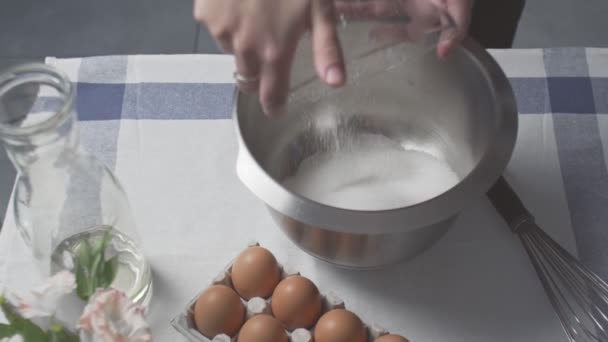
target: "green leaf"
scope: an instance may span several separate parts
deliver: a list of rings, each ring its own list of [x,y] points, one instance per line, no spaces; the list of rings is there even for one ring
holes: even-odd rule
[[[118,267],[118,258],[114,257],[107,261],[105,259],[106,250],[112,238],[110,228],[104,232],[101,239],[94,243],[94,247],[91,247],[92,243],[89,241],[83,241],[82,247],[77,260],[76,271],[77,293],[80,298],[87,301],[95,292],[99,288],[106,288],[110,286],[116,275]]]
[[[45,332],[39,327],[32,322],[22,317],[15,309],[12,305],[2,298],[1,297],[0,304],[3,312],[7,319],[11,324],[11,326],[16,332],[22,336],[25,342],[37,342],[46,341],[47,337]]]
[[[23,338],[25,342],[38,342],[46,340],[46,333],[42,329],[32,322],[24,318],[20,318],[20,319],[13,323],[13,326]]]
[[[89,241],[84,239],[78,249],[75,265],[75,272],[77,287],[76,291],[79,297],[84,300],[88,300],[90,296],[90,275],[89,271],[92,260],[92,249]]]
[[[40,328],[30,321],[28,320],[23,321],[24,325],[20,327],[19,332],[23,338],[25,342],[42,342],[48,340],[47,334]]]
[[[99,254],[103,255],[107,246],[110,241],[112,237],[111,234],[110,229],[107,229],[104,233],[104,234],[98,245],[96,247],[93,252],[95,255],[99,255]]]
[[[78,256],[77,263],[84,267],[88,267],[91,263],[92,255],[91,247],[89,241],[85,239],[78,250]]]
[[[91,266],[90,273],[91,274],[90,281],[91,291],[94,292],[98,287],[98,285],[100,281],[100,272],[102,267],[103,269],[104,259],[104,254],[103,252],[99,254],[95,254],[93,262]]]
[[[2,297],[0,297],[0,306],[9,323],[14,324],[21,318],[20,316],[12,305]]]
[[[18,332],[13,326],[5,324],[0,323],[0,339],[5,338],[11,337],[17,334]]]
[[[90,287],[89,282],[89,278],[87,274],[86,267],[81,265],[76,265],[76,281],[77,285],[76,290],[78,296],[87,302],[91,294],[89,289]]]
[[[78,336],[66,329],[62,326],[57,323],[52,324],[49,332],[48,341],[51,342],[78,342],[79,340]]]
[[[104,273],[100,276],[101,280],[100,286],[105,288],[110,287],[116,276],[118,269],[119,264],[118,255],[117,255],[105,262]]]

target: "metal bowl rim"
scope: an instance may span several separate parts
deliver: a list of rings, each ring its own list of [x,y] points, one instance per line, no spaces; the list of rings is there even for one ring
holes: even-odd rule
[[[492,93],[494,97],[495,113],[500,119],[492,141],[475,168],[455,186],[440,195],[428,200],[411,206],[393,209],[362,211],[334,207],[317,202],[290,191],[265,172],[251,153],[243,138],[242,132],[241,109],[244,94],[235,90],[235,103],[233,113],[239,145],[239,156],[237,162],[237,173],[247,188],[271,208],[282,214],[307,224],[332,231],[359,234],[374,234],[403,232],[428,226],[458,214],[468,203],[485,193],[504,171],[511,157],[515,145],[518,123],[518,114],[515,98],[510,84],[505,74],[491,55],[471,39],[466,39],[460,47],[478,64],[481,71],[492,86]],[[240,163],[252,163],[255,167],[248,167],[246,172],[238,172]]]

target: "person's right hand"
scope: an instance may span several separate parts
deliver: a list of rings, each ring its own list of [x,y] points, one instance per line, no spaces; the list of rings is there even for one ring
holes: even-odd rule
[[[258,92],[261,103],[266,114],[270,116],[282,115],[285,109],[289,88],[290,69],[297,45],[301,37],[307,30],[311,30],[315,65],[319,78],[329,85],[335,87],[343,85],[346,79],[343,58],[334,23],[335,19],[333,0],[194,0],[194,16],[199,22],[204,23],[224,51],[235,55],[236,63],[236,78],[240,88],[246,92]]]
[[[414,41],[423,40],[428,31],[437,29],[437,19],[441,19],[441,35],[437,44],[437,57],[444,58],[466,37],[470,23],[472,11],[473,0],[335,0],[336,11],[351,20],[372,19],[400,19],[409,18],[409,20],[397,20],[393,23],[380,21],[377,27],[372,32],[377,39],[391,41]]]

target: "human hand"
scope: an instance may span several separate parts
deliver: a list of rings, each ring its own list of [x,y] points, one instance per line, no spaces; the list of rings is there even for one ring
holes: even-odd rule
[[[301,0],[295,1],[273,0],[195,0],[194,15],[196,19],[207,26],[210,32],[224,51],[235,55],[236,65],[235,77],[242,91],[258,94],[265,113],[270,116],[279,116],[284,112],[289,89],[290,70],[297,45],[301,37],[307,30],[311,31],[315,67],[319,78],[327,84],[336,87],[343,85],[346,79],[343,57],[335,26],[336,10],[347,18],[383,18],[395,16],[405,12],[418,14],[416,20],[425,20],[426,14],[434,9],[433,5],[443,8],[454,21],[456,30],[451,29],[443,32],[437,50],[439,57],[445,57],[466,35],[470,20],[472,0],[335,0]],[[398,22],[378,28],[377,34],[399,39],[410,39],[418,33],[410,30],[413,25],[407,25]]]
[[[444,3],[439,6],[445,6],[448,14],[454,21],[455,27],[455,33],[448,33],[442,37],[440,39],[437,49],[438,57],[444,57],[455,47],[461,43],[463,39],[467,36],[470,24],[473,4],[473,0],[433,0]]]
[[[380,24],[371,32],[378,40],[395,41],[417,41],[427,34],[429,29],[437,29],[437,9],[439,9],[439,16],[441,32],[437,47],[437,55],[442,59],[466,37],[470,24],[473,0],[335,0],[336,11],[348,19],[394,19],[395,23],[385,22]],[[399,21],[407,17],[410,21],[405,23]]]
[[[278,116],[284,113],[289,89],[289,81],[292,62],[297,45],[301,37],[306,31],[311,30],[315,66],[319,78],[327,84],[335,87],[343,85],[346,79],[342,53],[334,23],[335,19],[334,4],[331,0],[194,0],[194,15],[197,20],[207,26],[210,32],[224,51],[235,55],[236,65],[235,77],[241,90],[250,93],[257,93],[265,113],[270,116]]]

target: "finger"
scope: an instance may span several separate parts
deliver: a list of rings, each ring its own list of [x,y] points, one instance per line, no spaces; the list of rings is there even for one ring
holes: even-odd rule
[[[248,93],[253,93],[257,92],[259,86],[260,68],[260,62],[252,40],[245,38],[241,41],[235,41],[233,45],[234,46],[237,76],[236,80],[241,91]]]
[[[457,29],[462,36],[466,35],[470,24],[472,5],[472,0],[446,0],[447,8],[447,12],[451,15],[455,22]]]
[[[449,38],[450,39],[441,38],[440,39],[437,46],[437,56],[442,59],[445,59],[455,47],[459,44],[457,40]],[[454,36],[451,32],[448,36]],[[443,32],[441,36],[445,35]]]
[[[238,76],[236,80],[238,84],[240,90],[247,93],[256,93],[259,87],[260,69],[261,69],[259,59],[254,55],[245,54],[247,55],[236,55],[236,68]]]
[[[312,36],[314,60],[316,69],[319,76],[326,84],[336,87],[343,85],[346,80],[342,50],[339,41],[334,21],[334,8],[333,1],[329,0],[314,0],[312,3]]]
[[[460,41],[456,38],[458,36],[458,32],[456,24],[451,15],[447,14],[441,14],[441,31],[437,45],[437,56],[442,59],[446,58],[458,43],[456,42]]]
[[[435,3],[441,2],[445,12],[448,15],[441,15],[441,21],[443,28],[437,48],[437,53],[440,58],[445,58],[455,47],[459,45],[466,36],[470,25],[470,20],[472,5],[472,0],[447,0],[443,1],[437,0],[432,1]]]
[[[354,20],[359,19],[373,19],[382,18],[401,17],[402,14],[396,0],[369,0],[357,1],[339,0],[335,2],[335,11],[346,19],[350,19]]]
[[[225,53],[230,54],[234,54],[232,34],[227,26],[214,23],[206,25],[207,29],[212,37],[213,37],[219,48]]]
[[[275,48],[267,48],[263,57],[264,62],[261,67],[261,76],[259,88],[259,92],[260,102],[265,113],[270,117],[279,117],[286,114],[286,110],[287,98],[289,93],[290,73],[294,52],[295,54],[295,44],[286,46],[284,50],[278,50]]]
[[[436,21],[437,17],[434,5],[427,0],[375,0],[371,1],[339,0],[336,4],[336,10],[347,19],[351,18],[358,19],[374,19],[378,24],[369,32],[372,39],[385,43],[412,42],[418,41],[425,38],[429,31],[436,28]]]
[[[195,0],[193,3],[193,15],[195,20],[201,23],[202,23],[206,20],[205,13],[206,15],[205,6],[206,5],[205,0]]]
[[[231,40],[231,35],[229,34],[224,34],[224,35],[218,38],[214,38],[217,44],[221,51],[227,54],[234,54],[234,51],[233,46]]]
[[[232,37],[229,23],[225,20],[219,20],[216,18],[211,16],[211,13],[214,13],[218,11],[218,2],[209,2],[205,0],[195,0],[193,13],[195,20],[205,26],[210,34],[214,39],[219,47],[223,52],[231,54],[233,53],[232,44]]]

